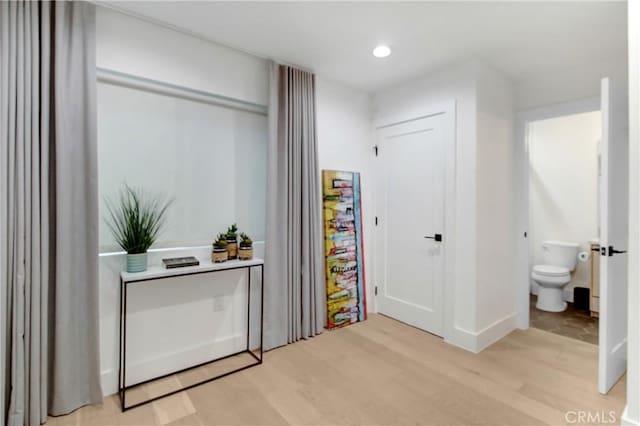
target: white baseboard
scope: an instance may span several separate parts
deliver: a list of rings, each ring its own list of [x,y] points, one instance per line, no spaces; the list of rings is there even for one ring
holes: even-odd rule
[[[631,419],[628,415],[628,405],[626,405],[623,411],[622,415],[620,419],[620,425],[623,426],[640,426],[640,421],[637,419]]]
[[[477,352],[479,352],[501,339],[516,329],[516,321],[517,313],[513,313],[494,322],[481,330],[477,334]]]
[[[118,393],[118,371],[113,369],[109,369],[101,371],[101,382],[102,392],[104,397]]]
[[[476,344],[477,336],[472,332],[457,326],[454,326],[452,336],[449,338],[445,338],[445,342],[461,348],[471,352],[477,353]]]
[[[474,332],[458,327],[454,327],[454,334],[451,339],[445,340],[449,343],[475,353],[478,353],[507,335],[511,332],[516,329],[516,323],[517,313],[512,313],[488,325],[478,332]]]
[[[129,361],[126,369],[128,385],[138,383],[170,372],[179,370],[239,351],[246,347],[246,336],[237,335],[211,341],[170,353],[160,354],[143,360]],[[102,391],[105,396],[117,393],[118,389],[118,366],[114,368],[105,370],[101,374]]]

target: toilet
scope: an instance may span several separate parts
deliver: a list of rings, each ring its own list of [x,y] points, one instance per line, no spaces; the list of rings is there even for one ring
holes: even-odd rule
[[[578,258],[578,254],[579,244],[571,242],[553,241],[544,241],[542,244],[544,264],[535,265],[532,270],[531,277],[538,285],[538,297],[536,307],[541,310],[551,312],[561,312],[565,310],[567,306],[563,299],[563,289],[571,280],[571,272],[575,270]]]

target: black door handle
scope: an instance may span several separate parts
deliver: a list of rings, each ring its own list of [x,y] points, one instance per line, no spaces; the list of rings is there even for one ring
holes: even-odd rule
[[[424,236],[425,239],[432,239],[438,242],[441,242],[442,240],[442,234],[436,234],[433,236]]]
[[[628,252],[625,250],[616,250],[612,247],[614,246],[609,246],[608,249],[608,256],[612,256],[615,254],[623,254]]]

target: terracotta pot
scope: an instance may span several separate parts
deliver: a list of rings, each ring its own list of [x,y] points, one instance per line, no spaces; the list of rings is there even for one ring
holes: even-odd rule
[[[238,252],[238,247],[237,240],[233,240],[229,239],[227,241],[227,246],[228,256],[229,260],[233,260],[237,258]]]
[[[247,247],[240,246],[238,250],[238,259],[241,260],[251,260],[253,257],[253,246]]]
[[[212,252],[212,262],[215,263],[220,263],[224,262],[228,260],[228,253],[227,249],[219,248],[214,248]]]

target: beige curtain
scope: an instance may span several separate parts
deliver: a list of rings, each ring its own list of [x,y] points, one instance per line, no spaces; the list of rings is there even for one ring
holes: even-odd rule
[[[65,414],[85,404],[100,402],[98,316],[98,226],[95,47],[95,5],[82,2],[15,2],[0,2],[0,198],[3,215],[1,228],[0,275],[2,279],[3,335],[6,351],[2,363],[4,383],[3,413],[8,413],[7,425],[38,425],[47,420],[47,414]]]
[[[271,63],[270,68],[269,142],[268,159],[267,226],[265,260],[265,348],[268,349],[320,334],[325,321],[325,288],[324,281],[321,218],[321,192],[317,157],[315,89],[315,76],[311,73],[288,66]]]

